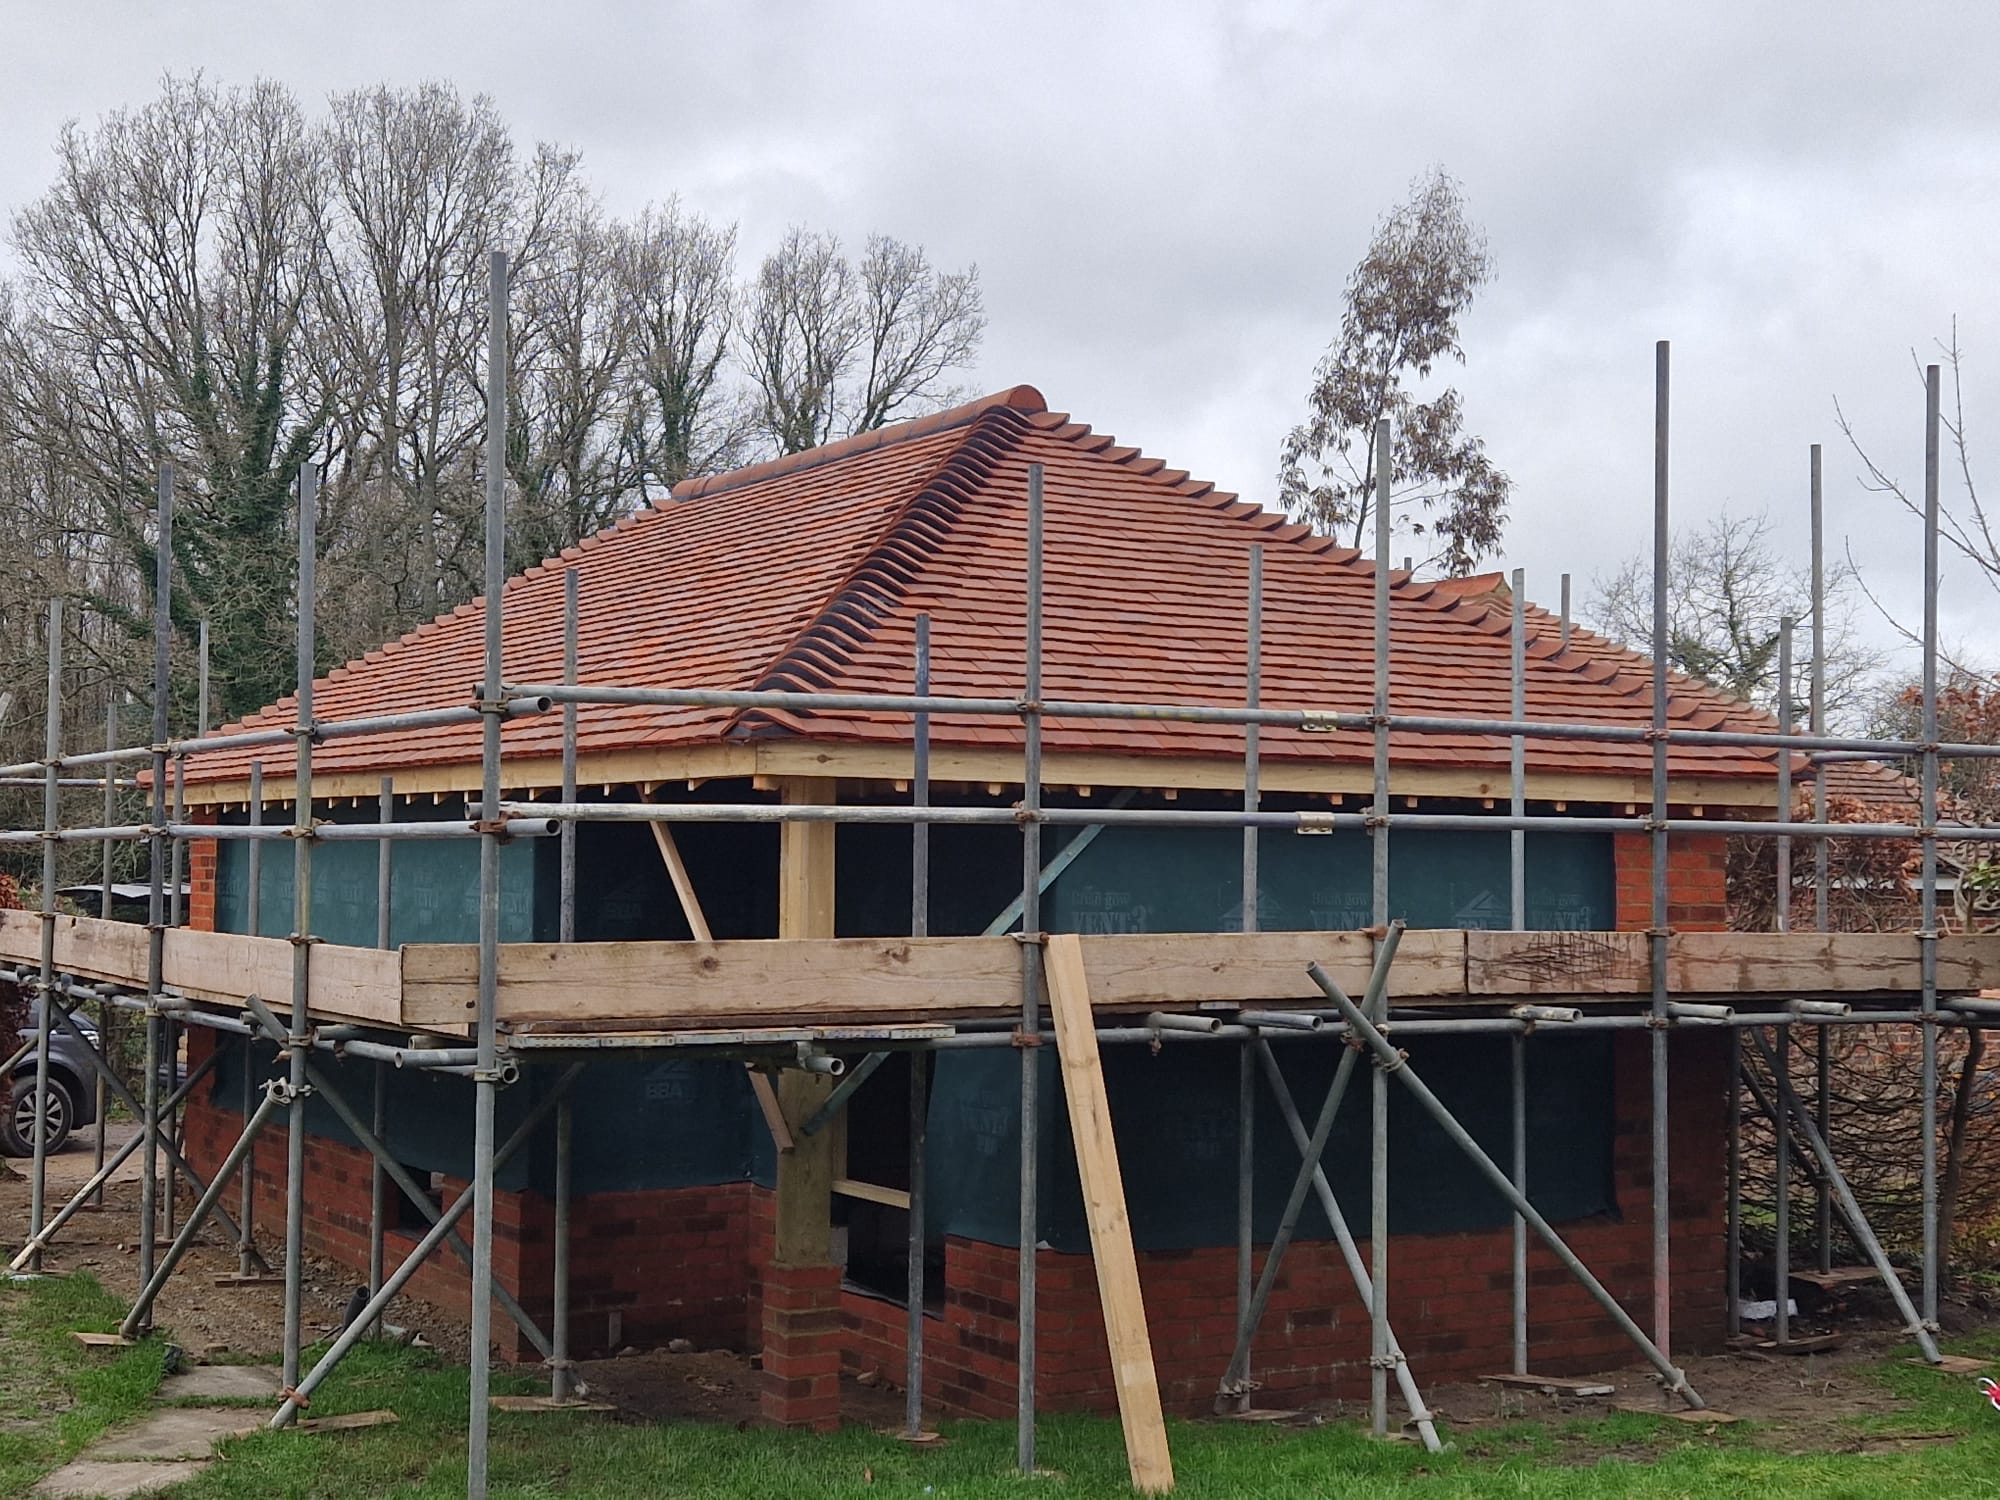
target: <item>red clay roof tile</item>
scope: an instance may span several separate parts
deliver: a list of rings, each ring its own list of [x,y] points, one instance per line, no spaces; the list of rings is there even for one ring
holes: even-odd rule
[[[1038,392],[1023,385],[933,416],[703,481],[510,580],[505,591],[505,677],[523,683],[560,678],[563,571],[577,570],[580,596],[579,680],[602,685],[908,691],[918,613],[932,616],[932,685],[939,694],[1014,697],[1022,690],[1028,465],[1045,468],[1045,697],[1232,705],[1243,701],[1247,548],[1265,546],[1264,703],[1367,713],[1372,697],[1373,565],[1356,552],[1047,410]],[[1422,581],[1392,573],[1392,709],[1399,713],[1504,718],[1509,710],[1509,604],[1498,576]],[[482,601],[475,601],[331,673],[314,690],[324,720],[467,702],[481,673]],[[782,736],[862,744],[907,743],[911,722],[900,714],[587,707],[578,714],[583,754]],[[1650,667],[1642,658],[1578,629],[1564,650],[1552,616],[1531,609],[1526,698],[1531,719],[1644,727],[1650,722]],[[1044,738],[1050,750],[1238,758],[1242,731],[1224,726],[1050,720]],[[478,759],[479,729],[472,725],[323,743],[313,761],[321,773],[469,763]],[[1648,747],[1559,739],[1527,742],[1530,772],[1647,774]],[[1506,772],[1508,744],[1487,736],[1394,734],[1396,764]],[[1366,762],[1368,735],[1265,731],[1260,742],[1266,760]],[[1678,725],[1769,725],[1704,685],[1675,677],[1669,715]],[[1771,779],[1768,753],[1675,746],[1672,774]],[[935,716],[937,745],[1018,746],[1017,722]],[[503,736],[509,758],[557,756],[561,723],[552,715],[509,722]],[[190,782],[241,778],[254,752],[221,751],[191,761]],[[246,719],[245,728],[289,724],[290,699]]]

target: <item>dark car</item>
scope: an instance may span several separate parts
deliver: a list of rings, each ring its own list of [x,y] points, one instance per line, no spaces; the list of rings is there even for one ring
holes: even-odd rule
[[[74,1129],[95,1123],[95,1070],[82,1042],[59,1023],[52,1029],[49,1043],[48,1150],[60,1150]],[[32,1047],[16,1065],[11,1077],[11,1094],[0,1116],[0,1155],[32,1156],[36,1107],[36,1060]],[[29,1017],[20,1038],[31,1042],[40,1018],[40,1000],[32,1000]],[[97,1043],[97,1030],[90,1018],[78,1011],[73,1018],[93,1048]]]

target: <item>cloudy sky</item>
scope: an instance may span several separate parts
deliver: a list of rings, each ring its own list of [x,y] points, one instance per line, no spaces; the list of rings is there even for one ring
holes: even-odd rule
[[[1499,274],[1464,324],[1466,411],[1518,488],[1504,563],[1527,568],[1531,594],[1553,602],[1562,570],[1588,581],[1649,544],[1653,340],[1674,343],[1676,515],[1770,511],[1785,547],[1804,561],[1808,444],[1826,443],[1830,548],[1851,542],[1871,584],[1904,619],[1918,620],[1920,536],[1914,521],[1861,490],[1833,417],[1836,396],[1886,468],[1915,484],[1921,478],[1922,396],[1910,359],[1957,323],[1969,359],[1968,426],[1989,472],[2000,473],[2000,310],[1993,287],[2000,161],[2000,4],[1937,1],[1618,4],[1327,3],[689,4],[614,0],[474,5],[193,0],[9,4],[0,85],[0,204],[10,211],[43,190],[60,125],[150,98],[162,72],[203,68],[221,82],[279,78],[309,100],[352,86],[439,78],[491,95],[522,136],[575,146],[614,211],[675,194],[712,217],[739,222],[747,262],[795,223],[920,241],[941,264],[979,264],[991,321],[976,384],[1035,383],[1055,405],[1254,500],[1272,501],[1276,453],[1339,317],[1341,288],[1377,217],[1433,162],[1457,175],[1489,237]],[[2000,662],[1994,595],[1971,568],[1948,566],[1940,602],[1948,644]]]

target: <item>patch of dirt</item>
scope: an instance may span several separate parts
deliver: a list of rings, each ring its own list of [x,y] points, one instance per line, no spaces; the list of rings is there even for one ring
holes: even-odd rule
[[[690,1420],[735,1426],[740,1429],[763,1424],[760,1412],[761,1375],[753,1359],[726,1349],[677,1354],[667,1351],[636,1352],[609,1359],[579,1362],[578,1371],[591,1399],[610,1402],[624,1418],[646,1422]],[[843,1419],[880,1430],[899,1430],[905,1413],[902,1392],[878,1372],[859,1379],[843,1376],[841,1386]]]
[[[155,1323],[193,1356],[223,1357],[273,1354],[283,1346],[283,1286],[216,1286],[214,1278],[238,1272],[235,1241],[215,1222],[207,1226],[156,1302]],[[52,1273],[87,1272],[127,1304],[139,1293],[138,1250],[141,1161],[136,1152],[109,1182],[104,1209],[85,1208],[64,1227],[44,1256],[44,1268]],[[302,1335],[308,1344],[336,1333],[355,1284],[348,1269],[309,1255],[305,1268]],[[47,1213],[55,1214],[94,1173],[94,1128],[81,1131],[47,1161]],[[390,1309],[390,1322],[416,1329],[449,1360],[464,1362],[469,1349],[463,1325],[451,1315],[410,1299],[399,1299]],[[26,1162],[10,1162],[16,1173],[0,1172],[0,1264],[11,1257],[27,1237],[31,1199]],[[253,1229],[260,1249],[275,1267],[281,1265],[283,1224],[260,1215]],[[115,1121],[105,1128],[108,1154],[137,1132],[136,1124]],[[182,1213],[193,1205],[194,1195],[183,1181],[176,1205]],[[233,1215],[238,1199],[232,1188],[222,1203]],[[163,1233],[158,1244],[162,1254],[169,1242]]]
[[[1844,1337],[1839,1347],[1811,1354],[1783,1355],[1748,1348],[1682,1358],[1688,1381],[1711,1410],[1758,1423],[1752,1440],[1758,1445],[1790,1453],[1891,1451],[1916,1441],[1951,1441],[1953,1434],[1862,1434],[1855,1430],[1853,1418],[1905,1414],[1912,1406],[1881,1383],[1875,1368],[1909,1340],[1892,1319],[1856,1312],[1797,1333],[1837,1331]],[[1482,1384],[1456,1385],[1425,1391],[1433,1407],[1460,1429],[1493,1428],[1516,1422],[1553,1422],[1604,1417],[1616,1405],[1656,1409],[1665,1414],[1686,1409],[1678,1399],[1668,1400],[1651,1367],[1640,1364],[1578,1377],[1615,1387],[1614,1396],[1589,1398]],[[1690,1422],[1689,1432],[1709,1431],[1708,1424]]]

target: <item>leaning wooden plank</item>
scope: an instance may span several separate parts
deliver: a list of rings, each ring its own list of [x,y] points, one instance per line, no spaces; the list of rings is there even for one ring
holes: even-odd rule
[[[1051,937],[1046,949],[1046,977],[1063,1078],[1132,1482],[1143,1493],[1171,1492],[1174,1479],[1106,1091],[1100,1063],[1089,984],[1081,940],[1073,934]]]

